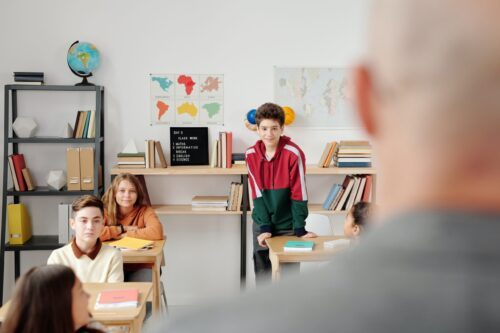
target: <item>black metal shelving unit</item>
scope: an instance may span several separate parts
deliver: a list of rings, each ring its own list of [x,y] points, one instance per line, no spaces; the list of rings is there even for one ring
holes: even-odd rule
[[[100,197],[103,192],[103,186],[99,186],[99,166],[104,166],[104,87],[98,86],[42,85],[38,86],[17,84],[4,86],[4,137],[2,210],[1,231],[2,239],[0,243],[0,303],[3,299],[3,290],[5,270],[5,251],[13,251],[15,264],[14,270],[16,279],[20,276],[20,251],[52,250],[60,247],[65,244],[59,244],[57,235],[33,235],[29,241],[22,245],[13,245],[6,243],[7,231],[7,198],[12,196],[12,203],[19,203],[22,196],[78,196],[86,194],[92,194]],[[32,191],[19,192],[7,187],[9,146],[13,146],[9,154],[17,154],[19,150],[19,144],[41,144],[90,144],[95,148],[94,169],[94,189],[90,191],[67,191],[66,187],[59,191],[42,186],[38,186]],[[11,126],[18,114],[18,91],[77,92],[95,92],[95,109],[96,113],[95,122],[95,138],[85,139],[46,137],[18,138],[12,130]]]

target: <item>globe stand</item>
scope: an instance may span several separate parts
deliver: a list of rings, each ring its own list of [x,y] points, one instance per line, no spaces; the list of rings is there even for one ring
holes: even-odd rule
[[[87,77],[93,76],[92,75],[91,73],[90,75],[83,77],[83,78],[82,82],[75,84],[75,86],[95,86],[95,84],[88,82]]]

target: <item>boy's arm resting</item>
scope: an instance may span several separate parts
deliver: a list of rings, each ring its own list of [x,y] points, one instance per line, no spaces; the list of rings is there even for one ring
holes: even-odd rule
[[[123,258],[121,251],[117,249],[113,249],[114,254],[111,260],[109,270],[107,281],[108,282],[124,282]]]
[[[307,232],[305,228],[305,221],[308,215],[308,210],[307,201],[301,201],[291,200],[291,209],[292,213],[293,223],[294,234],[299,237],[305,235]]]
[[[137,238],[149,240],[163,240],[163,228],[161,223],[156,213],[152,207],[148,207],[144,213],[144,228],[138,228],[135,230],[130,230],[126,232],[127,236]]]
[[[259,227],[261,233],[266,233],[266,232],[270,233],[272,232],[270,216],[266,206],[262,197],[258,198],[254,198],[253,203],[254,201],[254,208],[252,212],[252,218]]]
[[[307,207],[308,198],[305,177],[306,170],[305,157],[302,151],[299,151],[299,156],[295,159],[293,159],[290,168],[290,184],[291,206],[291,210],[293,221],[293,227],[295,235],[300,237],[306,234],[305,225],[305,221],[308,215],[308,205]]]

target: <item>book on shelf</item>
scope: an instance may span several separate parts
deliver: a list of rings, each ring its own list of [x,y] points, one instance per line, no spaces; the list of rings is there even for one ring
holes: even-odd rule
[[[35,189],[36,185],[34,181],[28,168],[23,168],[22,170],[23,178],[27,186],[28,191],[31,191]]]
[[[354,183],[352,187],[351,192],[348,197],[345,209],[348,210],[350,210],[354,204],[357,192],[358,192],[360,183],[361,182],[361,178],[357,176],[353,176],[354,180]]]
[[[139,293],[138,289],[115,289],[113,290],[103,290],[98,294],[94,308],[97,310],[107,309],[128,308],[136,308],[139,303]]]
[[[88,129],[87,134],[87,138],[95,138],[95,116],[96,112],[95,110],[91,110],[90,112],[90,116]]]
[[[139,250],[152,248],[153,244],[154,246],[154,241],[135,238],[127,236],[126,236],[116,241],[110,242],[107,244],[121,249],[132,250]]]
[[[237,201],[236,211],[241,211],[243,195],[243,191],[244,189],[243,184],[240,183],[239,186]]]
[[[149,145],[148,149],[149,159],[149,168],[155,168],[156,164],[155,149],[155,141],[153,140],[148,140],[148,145]]]
[[[226,207],[228,204],[228,196],[193,196],[191,204],[194,206],[222,206]]]
[[[314,242],[312,241],[287,241],[284,245],[283,250],[286,252],[308,252],[312,251],[314,246]]]
[[[12,159],[17,181],[19,187],[19,191],[23,191],[23,192],[27,190],[27,186],[25,181],[24,180],[22,172],[22,169],[26,168],[26,163],[23,154],[12,154]]]
[[[12,155],[9,155],[8,158],[8,163],[10,171],[13,184],[13,187],[15,191],[20,191],[18,180],[16,175],[15,168],[12,157]]]
[[[362,197],[361,201],[366,202],[371,202],[372,200],[372,193],[373,179],[372,175],[367,175],[366,178],[366,182]]]
[[[225,158],[226,164],[226,168],[231,168],[232,166],[232,151],[233,133],[231,132],[226,132],[226,153]]]
[[[231,184],[229,197],[229,201],[227,209],[229,211],[240,211],[241,207],[241,203],[243,187],[241,183],[236,182],[232,182]]]
[[[15,71],[17,72],[13,72],[14,77],[34,77],[38,78],[42,77],[43,79],[44,75],[44,72],[34,72],[28,71],[30,72],[20,71]]]
[[[347,201],[349,195],[354,184],[355,180],[352,176],[347,175],[343,182],[342,187],[344,190],[342,196],[339,201],[336,207],[335,206],[335,211],[341,211],[345,205]]]
[[[133,156],[127,157],[119,157],[118,155],[117,159],[118,163],[122,163],[141,164],[145,164],[145,160],[144,155],[143,153],[142,156],[138,156],[134,157]]]
[[[222,167],[222,143],[221,138],[222,140],[220,133],[219,135],[219,140],[217,140],[217,146],[218,144],[217,153],[217,167]]]
[[[145,156],[145,153],[143,152],[131,153],[119,152],[117,155],[118,158],[133,157],[142,157],[144,160]]]
[[[323,204],[322,207],[325,210],[329,210],[331,205],[336,197],[338,193],[342,187],[340,184],[335,184],[331,187],[330,191]]]
[[[227,155],[226,150],[227,152],[227,137],[226,132],[220,132],[221,148],[222,146],[221,157],[221,167],[223,168],[227,168],[227,158],[226,160]]]
[[[362,176],[361,178],[359,187],[355,197],[354,204],[355,204],[361,201],[362,196],[365,188],[366,182],[366,176]]]
[[[25,243],[31,238],[32,234],[31,221],[30,216],[26,207],[23,203],[19,203],[15,204],[12,203],[7,206],[7,221],[9,232],[9,243],[15,245],[20,245]]]
[[[218,167],[218,149],[219,141],[218,139],[213,141],[211,154],[210,161],[210,165],[213,169],[214,168]]]
[[[42,81],[23,81],[15,80],[15,83],[13,84],[26,85],[42,85],[45,83]]]
[[[166,168],[168,167],[167,163],[163,150],[162,146],[159,140],[154,142],[156,150],[160,161],[161,167],[162,168]]]

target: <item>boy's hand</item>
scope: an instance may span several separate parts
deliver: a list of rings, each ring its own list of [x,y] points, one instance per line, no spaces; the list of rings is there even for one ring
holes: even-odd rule
[[[315,238],[318,236],[313,232],[308,232],[304,235],[300,237],[304,238]]]
[[[272,234],[267,232],[264,233],[261,233],[257,238],[258,242],[261,247],[267,248],[267,246],[264,240],[272,237]]]

